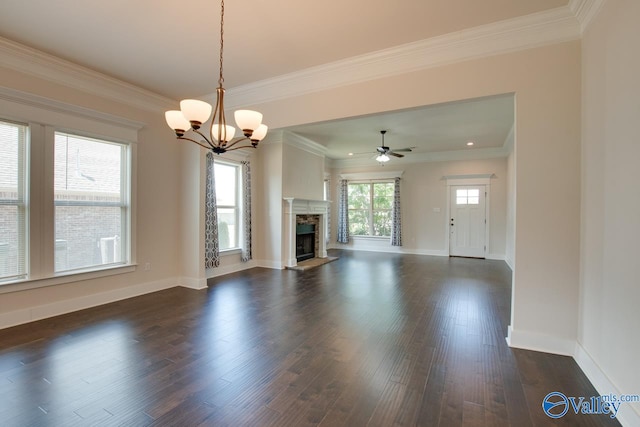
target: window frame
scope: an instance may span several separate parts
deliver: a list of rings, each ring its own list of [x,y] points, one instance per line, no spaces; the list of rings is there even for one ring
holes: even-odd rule
[[[18,233],[18,259],[22,258],[22,262],[18,261],[18,270],[15,275],[5,276],[0,276],[0,287],[2,284],[27,279],[29,271],[29,223],[29,178],[30,169],[29,152],[30,128],[28,123],[23,123],[16,121],[0,118],[0,122],[4,124],[18,126],[23,128],[23,138],[18,140],[17,167],[16,199],[4,199],[0,198],[0,205],[5,206],[15,206],[18,212],[18,222],[19,226]]]
[[[54,234],[54,259],[55,257],[55,247],[57,243],[55,226],[57,223],[56,208],[61,207],[115,207],[120,208],[120,261],[108,263],[95,264],[88,266],[57,270],[54,262],[54,275],[63,275],[77,272],[98,271],[107,268],[121,266],[130,264],[131,252],[130,234],[131,222],[131,144],[120,142],[105,138],[92,137],[76,132],[54,130],[54,146],[56,136],[59,135],[86,140],[102,144],[118,146],[120,150],[120,202],[82,201],[56,200],[54,189],[53,210]],[[53,171],[55,175],[55,161],[54,159]]]
[[[369,234],[364,235],[356,234],[351,234],[351,237],[357,238],[376,239],[388,239],[392,236],[390,232],[389,235],[378,235],[374,234],[375,230],[374,220],[375,218],[375,212],[379,212],[382,211],[391,213],[392,209],[374,209],[374,185],[385,184],[389,184],[393,185],[393,180],[387,179],[374,180],[355,180],[347,182],[347,186],[367,184],[369,187],[369,197],[368,216],[367,214],[369,229]],[[347,207],[349,218],[349,224],[351,224],[351,212],[356,210],[360,211],[364,209],[352,209]],[[348,197],[348,204],[350,202]]]
[[[219,205],[217,199],[218,193],[216,190],[216,212],[218,219],[218,228],[220,224],[219,219],[219,209],[233,209],[235,214],[235,239],[236,245],[232,247],[224,249],[220,248],[218,252],[222,255],[226,255],[241,252],[241,241],[242,237],[241,233],[244,213],[243,211],[242,200],[243,195],[242,192],[243,185],[242,180],[242,163],[226,159],[217,160],[216,158],[213,164],[214,170],[213,172],[215,177],[215,169],[218,164],[235,168],[236,182],[235,197],[236,205]]]
[[[0,294],[16,292],[135,272],[138,267],[136,259],[136,180],[137,144],[140,130],[145,127],[145,123],[13,89],[0,87],[0,105],[3,111],[0,120],[9,122],[29,124],[25,158],[28,162],[25,182],[27,210],[26,229],[26,276],[16,280],[0,280]],[[54,185],[54,135],[57,131],[129,145],[129,163],[127,172],[130,180],[128,189],[129,209],[127,264],[105,266],[97,269],[54,272]]]

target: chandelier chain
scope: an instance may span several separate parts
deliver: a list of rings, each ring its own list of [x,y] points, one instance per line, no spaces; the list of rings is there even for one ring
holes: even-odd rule
[[[224,39],[224,0],[221,0],[221,6],[220,29],[220,59],[219,57],[220,65],[219,78],[218,83],[221,88],[224,81],[223,72],[223,61]]]
[[[181,110],[171,110],[164,113],[168,126],[175,131],[177,139],[189,141],[209,150],[216,154],[222,154],[226,152],[244,148],[257,148],[258,144],[267,135],[268,127],[262,123],[262,114],[256,111],[248,110],[237,110],[234,114],[236,122],[242,133],[241,137],[234,138],[236,128],[227,125],[225,114],[223,76],[224,38],[224,19],[225,7],[224,0],[220,0],[220,32],[219,71],[218,86],[216,90],[216,102],[214,107],[206,102],[196,99],[185,99],[180,102]],[[201,126],[210,119],[208,136],[202,133]],[[196,139],[184,135],[189,131],[197,135]],[[198,141],[198,137],[202,139]]]

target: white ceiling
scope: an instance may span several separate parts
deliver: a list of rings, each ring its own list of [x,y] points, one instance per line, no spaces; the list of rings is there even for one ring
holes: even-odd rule
[[[565,6],[569,0],[404,0],[395,2],[375,0],[326,0],[322,2],[291,0],[232,0],[225,4],[225,39],[224,76],[227,89],[412,42],[504,20]],[[3,0],[0,6],[0,36],[70,61],[170,98],[202,97],[213,92],[217,83],[220,3],[216,1],[184,0],[177,2],[150,0],[79,1],[75,0]],[[392,147],[417,146],[416,152],[459,151],[467,140],[476,141],[476,149],[502,146],[513,122],[513,98],[509,96],[464,102],[300,127],[291,130],[325,146],[329,157],[344,159],[348,152],[366,152],[374,149],[380,142],[379,129],[389,129],[385,142]]]
[[[351,152],[356,156],[371,157],[381,142],[380,130],[387,130],[384,143],[392,149],[416,147],[411,153],[406,153],[407,160],[421,153],[447,152],[461,150],[477,150],[503,147],[514,123],[514,100],[512,94],[503,95],[461,102],[456,102],[386,113],[293,127],[286,129],[325,147],[327,151],[327,156],[334,159],[348,159]],[[470,141],[475,142],[471,148],[465,144]]]

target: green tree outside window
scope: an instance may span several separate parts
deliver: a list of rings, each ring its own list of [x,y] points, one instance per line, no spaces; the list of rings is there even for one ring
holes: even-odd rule
[[[394,186],[392,182],[377,182],[375,183],[350,183],[348,186],[349,230],[351,235],[360,236],[375,236],[388,237],[391,233],[391,211],[393,202]]]

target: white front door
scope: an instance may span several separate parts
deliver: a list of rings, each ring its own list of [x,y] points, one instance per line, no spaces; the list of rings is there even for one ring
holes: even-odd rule
[[[486,224],[485,201],[485,186],[481,185],[475,186],[450,186],[451,193],[450,200],[451,200],[449,224],[450,234],[450,255],[455,256],[485,258],[485,238]]]

